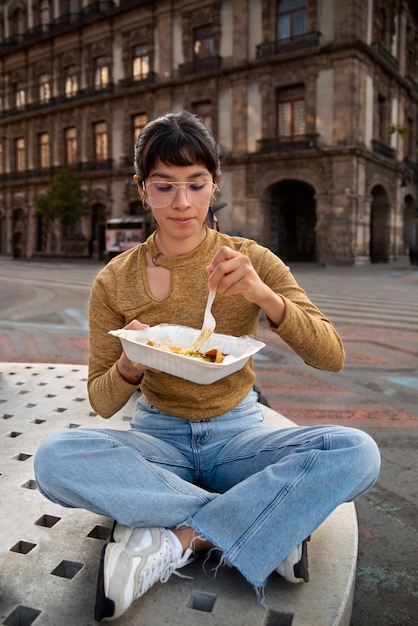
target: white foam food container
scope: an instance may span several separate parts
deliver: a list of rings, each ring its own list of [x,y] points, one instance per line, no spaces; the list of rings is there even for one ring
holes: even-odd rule
[[[191,348],[194,341],[199,336],[200,330],[180,325],[160,324],[141,330],[131,330],[125,329],[113,330],[108,333],[119,338],[126,355],[130,360],[148,367],[203,385],[210,384],[240,370],[255,353],[265,347],[265,343],[259,341],[250,336],[237,337],[213,333],[204,345],[202,351],[207,351],[215,348],[227,355],[221,363],[206,362],[196,358],[172,352],[153,346],[146,345],[148,341],[187,348]]]

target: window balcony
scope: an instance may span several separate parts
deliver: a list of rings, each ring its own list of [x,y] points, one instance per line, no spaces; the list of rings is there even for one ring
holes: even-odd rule
[[[399,62],[387,49],[381,42],[377,41],[371,44],[372,47],[379,56],[383,59],[394,69],[399,72]]]
[[[119,80],[118,84],[120,89],[125,89],[144,86],[151,84],[155,82],[157,76],[155,72],[149,72],[148,75],[144,76],[140,78],[136,79],[132,76],[125,78]]]
[[[80,15],[82,18],[87,17],[105,12],[110,10],[115,7],[115,2],[112,0],[99,0],[88,5],[81,10]]]
[[[108,159],[101,159],[79,163],[78,164],[78,171],[83,173],[87,172],[110,171],[113,169],[113,159]]]
[[[406,76],[406,80],[410,83],[416,94],[418,94],[418,83],[414,78],[410,76]]]
[[[25,34],[25,38],[38,38],[45,34],[49,29],[49,24],[39,24],[37,25],[32,27],[26,30]]]
[[[373,138],[372,142],[372,149],[374,153],[384,157],[391,160],[396,160],[396,150],[379,140]]]
[[[137,8],[140,6],[149,4],[153,4],[153,0],[120,0],[119,2],[119,6],[122,7],[132,7]]]
[[[219,72],[221,65],[222,60],[220,56],[215,56],[204,59],[196,59],[190,62],[178,65],[179,76],[183,77],[202,73],[206,74],[208,73]]]
[[[317,30],[311,32],[296,36],[286,39],[267,42],[256,46],[256,57],[259,59],[265,59],[290,53],[313,49],[319,47],[320,43],[320,34]]]
[[[15,34],[6,38],[1,41],[1,46],[15,46],[23,42],[24,36],[23,34]]]
[[[408,170],[412,171],[415,176],[418,176],[418,161],[413,160],[411,157],[405,157],[404,162]]]
[[[307,133],[302,135],[280,136],[269,138],[263,138],[256,141],[256,152],[265,154],[269,153],[292,152],[300,150],[312,149],[319,149],[318,139],[320,135],[316,133]]]
[[[53,20],[50,24],[51,30],[55,30],[72,26],[80,21],[80,13],[68,13],[59,16]]]

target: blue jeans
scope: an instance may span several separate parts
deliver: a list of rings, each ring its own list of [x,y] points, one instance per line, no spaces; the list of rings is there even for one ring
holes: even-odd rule
[[[39,490],[49,499],[64,506],[79,507],[110,517],[127,526],[158,526],[173,528],[186,522],[217,547],[248,581],[257,587],[264,586],[269,575],[296,545],[313,532],[339,504],[354,499],[371,487],[379,473],[380,457],[376,443],[365,433],[356,429],[334,426],[324,426],[280,428],[263,424],[262,411],[256,403],[256,394],[252,392],[234,410],[214,419],[189,421],[162,413],[140,395],[129,431],[82,428],[57,432],[42,442],[35,457],[35,471]]]

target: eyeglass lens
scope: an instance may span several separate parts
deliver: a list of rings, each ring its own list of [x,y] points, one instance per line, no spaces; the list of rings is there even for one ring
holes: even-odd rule
[[[163,181],[154,181],[147,184],[146,188],[148,195],[148,200],[151,206],[155,208],[163,208],[174,201],[180,188],[183,189],[186,194],[187,199],[193,204],[201,208],[209,206],[210,201],[215,185],[210,182],[188,182],[175,184],[175,183]],[[182,184],[182,188],[177,186]]]

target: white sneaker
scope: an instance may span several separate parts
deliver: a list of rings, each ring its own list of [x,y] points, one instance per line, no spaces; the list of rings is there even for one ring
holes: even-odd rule
[[[103,548],[98,581],[95,611],[95,617],[96,621],[117,619],[127,610],[134,600],[142,596],[158,581],[165,583],[173,573],[179,575],[176,570],[192,562],[195,558],[191,548],[182,554],[181,544],[176,541],[171,532],[159,527],[145,528],[131,528],[116,523],[111,541]]]
[[[293,583],[308,582],[309,580],[308,566],[307,543],[305,540],[293,549],[276,569],[278,574],[288,581]]]

